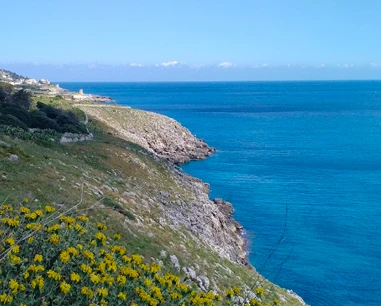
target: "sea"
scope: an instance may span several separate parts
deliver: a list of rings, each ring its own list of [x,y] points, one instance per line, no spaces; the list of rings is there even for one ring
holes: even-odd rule
[[[178,83],[61,83],[61,87],[74,91],[81,89],[88,93],[110,96],[120,104],[144,110],[153,111],[176,119],[198,137],[204,139],[209,145],[217,148],[217,152],[207,160],[191,162],[182,166],[184,171],[211,184],[211,198],[221,197],[231,202],[235,209],[234,217],[244,226],[250,261],[263,276],[280,286],[294,291],[309,304],[318,306],[343,305],[350,306],[367,305],[381,305],[381,81],[310,81],[306,82],[200,82]]]

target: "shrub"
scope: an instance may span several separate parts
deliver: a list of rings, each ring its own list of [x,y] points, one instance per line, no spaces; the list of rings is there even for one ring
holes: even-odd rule
[[[41,111],[45,113],[49,118],[54,119],[56,118],[63,113],[63,111],[59,109],[53,107],[45,104],[41,102],[37,102],[37,108]]]
[[[14,87],[10,84],[4,82],[0,82],[0,102],[10,102],[11,100],[11,95],[14,90]]]
[[[62,132],[66,132],[76,134],[81,134],[83,133],[80,128],[79,130],[77,127],[78,126],[67,124],[66,124],[62,126],[61,129]]]
[[[4,115],[9,114],[14,116],[24,123],[25,125],[29,126],[30,122],[30,113],[24,108],[20,107],[20,106],[8,103],[4,103],[0,104],[0,113],[2,113]]]
[[[23,90],[19,90],[12,95],[12,103],[17,104],[15,105],[21,106],[27,109],[29,109],[32,103],[32,95],[29,91]]]
[[[58,132],[61,132],[61,129],[59,125],[53,120],[45,116],[35,115],[37,116],[32,116],[31,121],[30,127],[34,128],[45,129],[50,129],[54,130]]]
[[[59,136],[59,135],[56,131],[50,130],[45,130],[32,132],[26,131],[22,128],[5,125],[0,124],[0,134],[4,134],[11,137],[26,140],[38,140],[46,143],[47,142],[51,142],[52,138],[54,140],[58,140]]]
[[[30,112],[30,115],[33,116],[39,116],[48,117],[45,115],[47,114],[43,112],[38,110],[34,110]]]
[[[16,127],[20,128],[24,130],[28,130],[28,127],[21,121],[16,117],[10,114],[5,114],[7,115],[0,115],[0,124],[9,126]]]

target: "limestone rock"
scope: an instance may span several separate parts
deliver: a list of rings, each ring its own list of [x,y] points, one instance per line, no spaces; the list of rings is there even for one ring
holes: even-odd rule
[[[17,162],[19,159],[18,155],[14,154],[11,154],[8,158],[9,161],[13,162]]]
[[[170,255],[170,259],[175,269],[179,271],[180,269],[180,265],[178,259],[175,255]]]

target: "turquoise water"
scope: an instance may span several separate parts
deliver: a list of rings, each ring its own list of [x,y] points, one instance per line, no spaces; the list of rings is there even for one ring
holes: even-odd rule
[[[185,171],[211,184],[211,196],[224,198],[232,202],[235,208],[235,218],[240,221],[246,230],[249,239],[250,261],[266,277],[279,285],[293,290],[304,298],[310,305],[381,305],[381,82],[354,82],[298,82],[170,83],[65,83],[61,86],[72,90],[82,89],[86,92],[111,96],[121,104],[161,113],[175,118],[208,143],[218,149],[217,154],[204,161],[192,162],[182,167]]]

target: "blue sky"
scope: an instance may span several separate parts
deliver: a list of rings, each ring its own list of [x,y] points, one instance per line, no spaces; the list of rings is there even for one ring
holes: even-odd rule
[[[27,1],[2,0],[1,6],[2,16],[2,44],[0,50],[0,66],[34,77],[48,77],[55,80],[112,81],[149,80],[195,80],[294,79],[381,78],[381,42],[378,38],[378,31],[381,27],[381,1],[313,0],[223,1],[167,1],[86,0],[46,1],[41,0]]]

